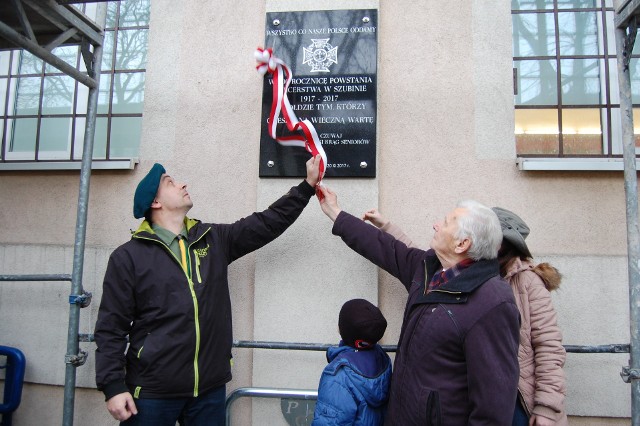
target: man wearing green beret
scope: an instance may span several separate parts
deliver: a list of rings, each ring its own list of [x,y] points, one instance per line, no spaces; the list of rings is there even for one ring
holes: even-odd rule
[[[174,426],[178,420],[186,426],[225,425],[226,383],[231,380],[232,337],[231,308],[227,272],[231,262],[269,243],[279,236],[295,221],[314,194],[319,174],[320,156],[306,162],[307,178],[263,211],[254,213],[231,224],[204,223],[186,216],[193,205],[186,184],[178,182],[168,174],[162,165],[156,163],[140,182],[135,192],[133,209],[134,217],[145,219],[129,241],[116,249],[110,256],[103,284],[103,293],[95,329],[96,353],[96,384],[105,395],[109,413],[125,425]]]

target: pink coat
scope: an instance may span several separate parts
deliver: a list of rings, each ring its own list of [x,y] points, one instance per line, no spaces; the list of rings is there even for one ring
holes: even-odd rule
[[[565,377],[563,369],[567,353],[562,345],[562,334],[557,322],[557,317],[549,292],[559,287],[561,276],[555,268],[546,263],[536,265],[529,260],[525,261],[515,258],[506,267],[507,273],[504,278],[510,283],[521,318],[520,343],[518,357],[520,372],[518,389],[528,413],[539,415],[555,420],[558,426],[568,426],[568,420],[565,412],[564,401],[566,393]],[[413,246],[411,239],[397,226],[389,222],[380,228],[408,246]]]
[[[565,377],[563,368],[567,353],[562,345],[562,333],[557,324],[557,316],[550,297],[550,290],[556,289],[560,282],[560,275],[557,270],[547,263],[536,265],[529,261],[525,261],[515,258],[507,265],[505,278],[511,285],[521,317],[519,360],[520,370],[519,389],[527,409],[531,413],[554,419],[557,425],[567,425],[568,421],[565,413],[564,402],[566,392]]]

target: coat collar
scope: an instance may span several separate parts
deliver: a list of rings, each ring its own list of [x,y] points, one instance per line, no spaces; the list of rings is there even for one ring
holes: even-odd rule
[[[202,233],[206,232],[206,229],[198,231],[198,229],[196,226],[200,221],[196,219],[192,219],[188,217],[185,217],[184,222],[188,235],[190,240],[199,238]],[[156,234],[151,225],[147,220],[143,220],[137,230],[132,232],[133,237],[139,236],[151,237],[155,239],[158,239]]]
[[[459,275],[453,278],[438,288],[426,294],[420,294],[413,304],[432,303],[465,303],[469,295],[488,280],[499,275],[499,262],[495,259],[490,260],[480,260],[462,271]],[[436,271],[441,267],[437,257],[433,256],[434,257],[425,259],[425,267],[427,271],[425,275],[425,279],[427,283]]]

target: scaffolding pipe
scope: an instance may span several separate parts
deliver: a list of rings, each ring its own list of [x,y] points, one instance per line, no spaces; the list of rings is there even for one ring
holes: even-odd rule
[[[619,83],[624,166],[624,181],[626,204],[627,238],[630,318],[630,356],[628,374],[631,390],[631,418],[633,426],[640,426],[640,378],[638,374],[640,357],[639,331],[640,311],[640,278],[638,261],[640,260],[640,235],[638,229],[638,195],[636,167],[636,151],[633,127],[633,113],[629,64],[625,61],[624,54],[631,55],[632,46],[625,51],[625,45],[627,38],[627,30],[626,25],[624,28],[616,27],[617,66]],[[634,33],[637,27],[633,26],[629,31]],[[630,34],[631,39],[635,38],[635,34]]]
[[[233,340],[233,347],[238,348],[265,349],[290,350],[319,351],[326,351],[329,347],[336,346],[336,344],[316,343],[273,342],[273,341],[243,341]],[[565,350],[569,353],[629,353],[630,349],[629,344],[607,344],[605,345],[564,345]],[[380,345],[385,352],[397,352],[397,345]],[[93,341],[93,335],[81,335],[82,341]]]
[[[84,294],[82,283],[84,252],[85,246],[91,169],[99,91],[99,84],[103,50],[102,45],[95,45],[93,53],[93,80],[95,85],[89,89],[88,105],[82,157],[75,238],[70,300]],[[63,417],[62,426],[73,426],[75,396],[76,372],[78,357],[83,355],[79,349],[79,322],[81,305],[77,303],[70,303],[67,345],[64,397]],[[96,21],[103,29],[106,21],[106,4],[100,4],[97,9]],[[102,34],[104,38],[104,30]]]
[[[332,346],[336,346],[336,344],[318,343],[302,343],[288,342],[258,341],[234,340],[231,347],[238,348],[261,349],[292,350],[315,351],[325,351]],[[606,344],[604,345],[563,345],[567,353],[630,353],[630,344]],[[95,342],[94,334],[86,334],[80,333],[79,338],[80,342]],[[397,345],[380,345],[385,352],[397,352]]]
[[[0,36],[5,38],[21,48],[23,48],[39,58],[45,61],[58,69],[91,89],[98,87],[98,82],[94,79],[71,66],[55,55],[17,32],[5,23],[0,21]]]
[[[0,281],[72,281],[72,276],[68,274],[26,274],[24,275],[0,275]]]

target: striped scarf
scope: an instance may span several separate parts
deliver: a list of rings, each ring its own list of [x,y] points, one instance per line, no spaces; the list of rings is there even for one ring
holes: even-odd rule
[[[468,258],[463,260],[452,267],[448,269],[439,271],[434,274],[428,286],[427,293],[431,292],[432,290],[436,289],[450,280],[459,275],[462,271],[466,269],[476,262],[472,259]]]

